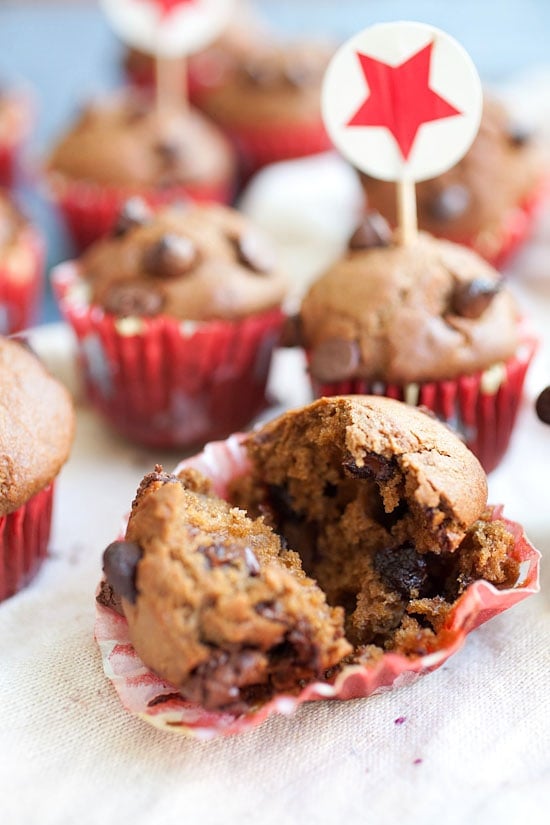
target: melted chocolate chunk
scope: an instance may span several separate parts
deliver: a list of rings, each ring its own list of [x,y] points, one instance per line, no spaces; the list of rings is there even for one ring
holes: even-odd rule
[[[275,64],[260,61],[250,60],[243,65],[242,69],[245,79],[255,85],[267,87],[276,85],[281,79],[281,73]]]
[[[319,77],[319,73],[313,69],[313,67],[305,64],[301,64],[294,61],[285,66],[283,70],[283,75],[288,84],[298,89],[308,87],[314,85],[317,81]]]
[[[124,615],[120,597],[114,590],[112,586],[107,581],[102,580],[100,584],[100,588],[95,600],[100,604],[108,608],[113,610],[119,614]]]
[[[246,650],[229,653],[221,650],[212,654],[208,661],[196,668],[181,689],[187,699],[197,702],[206,708],[217,709],[221,708],[230,709],[234,712],[242,712],[246,711],[246,706],[241,700],[240,688],[260,683],[265,681],[264,666],[264,656],[259,652],[251,650]]]
[[[363,466],[358,466],[353,458],[346,460],[343,465],[346,471],[355,478],[370,478],[379,481],[387,481],[394,475],[395,469],[395,461],[374,453],[365,453],[363,457]]]
[[[457,283],[452,296],[452,311],[463,318],[478,319],[489,306],[494,298],[501,288],[501,282],[483,278],[479,278],[466,283]]]
[[[122,237],[133,228],[147,224],[151,220],[152,216],[151,210],[145,201],[141,198],[137,196],[127,200],[124,204],[113,227],[112,233],[114,237]]]
[[[143,260],[143,267],[147,273],[157,278],[169,280],[187,275],[197,262],[198,254],[195,244],[190,239],[174,234],[166,234],[145,252]]]
[[[460,184],[452,184],[439,192],[428,204],[428,210],[431,217],[436,221],[445,222],[451,221],[458,218],[465,213],[470,204],[471,198],[469,190],[464,186]]]
[[[353,251],[365,250],[378,247],[386,247],[391,245],[392,241],[392,232],[390,226],[380,213],[373,210],[367,213],[351,237],[348,243],[348,248]]]
[[[129,282],[111,285],[104,299],[104,306],[107,312],[123,317],[132,316],[143,316],[147,317],[156,315],[161,312],[164,302],[163,296],[150,288],[141,284]]]
[[[312,377],[321,382],[335,382],[345,380],[355,375],[360,359],[360,352],[357,342],[338,338],[331,338],[320,343],[313,351],[309,366]]]
[[[257,274],[265,274],[273,270],[275,263],[275,257],[269,243],[258,233],[252,230],[248,230],[235,239],[238,260]]]
[[[413,546],[405,545],[397,548],[380,550],[374,555],[374,568],[386,583],[404,596],[418,598],[427,594],[429,581],[428,577],[426,557],[417,553]]]
[[[536,401],[536,405],[535,407],[537,416],[543,423],[550,424],[550,386],[548,386],[540,393]]]
[[[252,550],[248,546],[243,548],[234,544],[225,545],[221,544],[215,544],[207,546],[199,546],[198,551],[204,555],[212,569],[221,566],[234,564],[243,561],[249,574],[254,577],[259,575],[260,571],[260,566],[258,560]]]
[[[103,569],[108,583],[117,595],[133,604],[137,598],[136,575],[137,567],[142,555],[142,549],[137,543],[126,541],[115,541],[106,548],[103,555]]]

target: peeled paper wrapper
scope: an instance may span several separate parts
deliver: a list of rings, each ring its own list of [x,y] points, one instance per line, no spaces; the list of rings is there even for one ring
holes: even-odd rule
[[[461,435],[469,449],[474,453],[487,473],[493,470],[503,458],[510,441],[520,404],[526,373],[539,343],[526,326],[521,332],[521,344],[515,356],[491,369],[453,379],[404,385],[400,384],[354,379],[331,383],[323,383],[312,379],[312,386],[315,397],[342,395],[371,394],[381,395],[428,408],[440,419]]]
[[[30,500],[13,512],[0,517],[0,602],[18,592],[34,577],[47,554],[51,523],[54,485],[50,484],[44,489],[33,496]]]
[[[344,667],[333,682],[313,682],[296,695],[282,694],[240,716],[224,712],[209,711],[194,703],[185,701],[176,688],[158,677],[144,665],[135,652],[130,641],[126,619],[110,609],[97,603],[95,635],[102,654],[104,669],[126,710],[157,727],[203,740],[245,732],[256,727],[273,714],[290,715],[304,702],[326,699],[356,699],[411,684],[420,676],[436,669],[462,647],[469,632],[498,614],[538,591],[538,570],[540,554],[527,540],[520,525],[503,518],[501,507],[494,507],[492,517],[503,520],[516,540],[513,555],[520,563],[520,578],[513,588],[500,591],[484,580],[473,583],[456,602],[440,635],[440,648],[428,655],[410,658],[396,653],[386,653],[372,665],[352,665]],[[249,465],[243,442],[244,436],[234,435],[225,441],[208,444],[202,453],[184,461],[176,468],[175,473],[185,467],[192,467],[210,478],[217,495],[225,497],[230,480],[246,473]]]
[[[283,321],[282,311],[277,308],[235,321],[186,322],[163,315],[147,318],[118,318],[85,301],[72,301],[71,292],[79,282],[78,268],[72,262],[58,266],[52,273],[52,284],[62,312],[76,335],[83,376],[89,400],[119,432],[139,443],[162,448],[193,447],[243,428],[268,405],[266,390],[272,354],[279,337]]]
[[[0,261],[0,334],[11,334],[28,328],[36,322],[43,293],[44,257],[44,241],[35,229],[27,228],[9,255]]]
[[[132,188],[120,188],[112,186],[105,186],[86,181],[69,180],[60,174],[52,173],[47,181],[49,194],[60,210],[77,250],[82,251],[96,240],[110,232],[125,201],[134,196],[140,196],[151,206],[155,207],[180,201],[215,202],[227,204],[231,202],[234,192],[234,181],[229,179],[206,184],[196,183],[154,189]]]

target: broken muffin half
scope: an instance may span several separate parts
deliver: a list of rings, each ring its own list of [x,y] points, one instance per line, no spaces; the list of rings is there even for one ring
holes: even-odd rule
[[[105,584],[99,599],[125,613],[133,646],[146,665],[177,688],[183,696],[206,707],[240,713],[278,693],[299,691],[309,681],[334,679],[340,668],[352,662],[369,664],[389,650],[416,657],[437,649],[445,635],[445,621],[455,601],[474,580],[485,579],[501,589],[515,584],[520,568],[512,554],[515,538],[487,506],[486,477],[477,460],[447,428],[422,410],[382,397],[354,396],[322,399],[302,409],[289,412],[246,437],[248,470],[231,481],[227,502],[214,494],[208,480],[190,468],[172,476],[158,468],[144,479],[134,502],[124,541],[111,544],[104,555]]]

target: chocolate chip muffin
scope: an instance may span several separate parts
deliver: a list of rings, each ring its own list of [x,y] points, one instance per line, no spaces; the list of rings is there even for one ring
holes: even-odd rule
[[[22,588],[35,574],[46,555],[50,529],[54,481],[68,457],[74,434],[74,413],[71,400],[65,389],[49,375],[35,356],[17,341],[0,337],[0,601],[12,595]]]
[[[510,437],[526,371],[535,346],[526,333],[513,298],[495,270],[470,249],[420,233],[412,244],[399,245],[379,215],[369,213],[351,238],[348,253],[311,286],[304,299],[300,314],[302,339],[308,355],[314,391],[317,396],[347,393],[376,393],[427,406],[461,432],[488,472],[502,457]]]
[[[303,41],[289,44],[262,43],[253,48],[225,73],[224,82],[201,96],[201,108],[231,136],[239,149],[246,172],[250,173],[270,163],[328,151],[332,147],[323,125],[320,108],[320,99],[322,79],[333,50],[328,44]]]
[[[539,201],[543,180],[546,174],[541,153],[531,132],[514,123],[504,107],[496,99],[486,98],[479,132],[470,149],[457,165],[437,178],[424,181],[416,185],[419,227],[439,237],[470,246],[493,263],[501,263],[527,235],[532,225],[532,214]],[[395,185],[363,175],[362,180],[369,208],[379,211],[395,226],[397,221]]]
[[[230,504],[213,495],[209,482],[190,466],[171,476],[159,469],[144,479],[134,502],[124,541],[111,544],[104,556],[105,583],[99,600],[125,613],[133,646],[146,664],[189,699],[211,709],[242,713],[282,692],[296,693],[313,680],[332,681],[346,664],[372,666],[389,650],[411,658],[435,651],[444,643],[446,622],[457,601],[471,583],[483,578],[498,588],[508,588],[518,580],[519,564],[514,552],[516,538],[487,506],[486,478],[477,460],[445,426],[423,411],[384,397],[327,398],[286,414],[249,435],[243,445],[248,454],[247,470],[229,483]]]
[[[217,128],[197,111],[184,106],[159,109],[150,98],[136,92],[127,92],[111,99],[95,102],[84,109],[73,126],[55,145],[46,163],[48,179],[78,244],[82,247],[109,231],[122,204],[132,194],[138,193],[153,203],[166,203],[187,196],[200,201],[229,201],[233,192],[235,161],[230,145]]]
[[[153,212],[143,201],[133,199],[124,206],[111,235],[92,246],[78,262],[62,265],[54,271],[53,280],[62,311],[76,331],[90,400],[122,434],[154,446],[189,446],[223,436],[246,425],[266,404],[265,391],[271,357],[283,320],[280,307],[286,288],[286,279],[277,266],[276,257],[267,239],[246,219],[234,210],[218,205],[174,206]]]
[[[43,243],[40,233],[25,217],[7,191],[0,189],[0,334],[10,334],[24,329],[32,325],[36,319],[42,294],[43,280]]]

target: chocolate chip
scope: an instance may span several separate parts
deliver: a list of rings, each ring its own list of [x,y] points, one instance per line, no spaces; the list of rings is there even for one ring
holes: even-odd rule
[[[478,319],[489,306],[494,298],[501,288],[501,282],[492,280],[485,278],[479,278],[465,283],[457,283],[453,292],[451,303],[452,311],[461,317],[472,319]]]
[[[133,604],[137,597],[136,576],[137,566],[142,556],[142,549],[137,543],[126,541],[115,541],[106,548],[103,555],[103,569],[108,583],[117,595]]]
[[[107,581],[102,580],[99,591],[96,597],[96,601],[100,604],[122,615],[124,615],[120,597],[114,590],[112,586]]]
[[[535,407],[538,418],[545,424],[550,424],[550,386],[548,386],[540,393],[536,401],[536,407]]]
[[[363,457],[363,463],[360,467],[352,457],[342,463],[346,471],[355,478],[372,478],[378,481],[387,481],[395,474],[395,462],[381,455],[373,453],[365,453]]]
[[[283,68],[283,76],[288,84],[296,88],[304,88],[313,85],[320,75],[310,66],[293,61]]]
[[[182,146],[174,141],[164,140],[155,144],[153,148],[155,152],[159,157],[161,162],[165,167],[172,168],[179,162],[182,154]]]
[[[507,130],[508,139],[510,144],[516,148],[520,148],[528,144],[532,139],[532,130],[526,126],[518,123],[516,124],[510,124]]]
[[[386,247],[392,244],[392,232],[390,226],[380,213],[373,210],[367,213],[349,240],[348,246],[350,250],[356,251],[379,247]]]
[[[145,251],[142,262],[144,270],[149,274],[159,279],[173,279],[187,275],[191,270],[197,261],[198,255],[195,244],[188,238],[173,234],[166,234]]]
[[[452,221],[463,215],[470,205],[471,197],[469,190],[464,186],[460,184],[452,184],[443,189],[428,202],[427,207],[430,217],[436,221],[445,222]]]
[[[356,342],[338,338],[330,338],[320,343],[313,351],[309,367],[312,376],[320,382],[335,382],[345,380],[353,376],[356,372],[360,359],[360,351]]]
[[[265,681],[265,671],[264,656],[260,651],[244,650],[229,653],[221,650],[214,651],[209,659],[194,670],[181,689],[187,699],[200,703],[204,707],[210,709],[224,708],[236,712],[244,712],[246,708],[241,701],[240,688],[260,682]]]
[[[241,561],[243,561],[249,575],[255,577],[260,574],[260,566],[258,560],[252,550],[247,546],[243,547],[233,544],[214,544],[206,546],[199,546],[198,550],[207,560],[211,568],[215,568],[227,565],[234,565]]]
[[[114,237],[122,237],[129,231],[134,228],[149,223],[152,217],[151,210],[145,201],[141,198],[136,196],[126,201],[123,206],[114,225],[112,232]]]
[[[418,554],[412,546],[404,545],[397,548],[380,550],[375,553],[373,561],[375,569],[385,582],[390,586],[406,597],[420,597],[426,594],[428,585],[427,562],[425,556]]]
[[[270,245],[259,233],[249,229],[234,240],[239,261],[254,271],[259,274],[265,274],[273,270],[275,263],[275,257],[272,249]]]
[[[138,283],[122,283],[111,286],[104,299],[104,307],[106,311],[115,315],[124,317],[131,316],[143,316],[147,317],[156,315],[161,312],[164,302],[163,296],[147,287]]]

